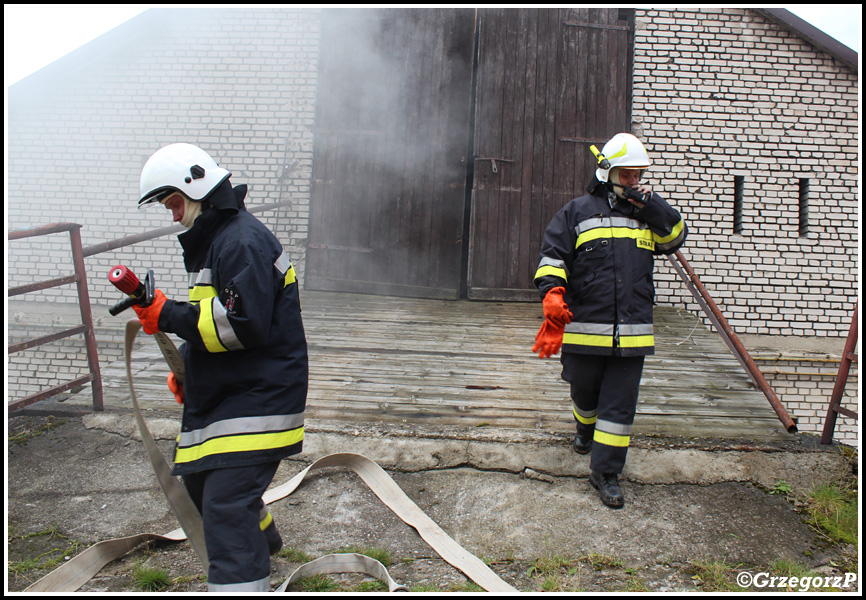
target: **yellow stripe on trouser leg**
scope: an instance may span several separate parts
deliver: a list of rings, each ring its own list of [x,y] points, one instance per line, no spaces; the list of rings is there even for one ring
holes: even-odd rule
[[[273,521],[273,517],[269,510],[266,516],[260,520],[260,528],[263,532]]]
[[[275,522],[272,515],[265,505],[260,512],[260,528],[263,533],[268,544],[270,554],[272,555],[279,551],[283,545],[282,538],[277,530]]]
[[[621,435],[609,433],[596,429],[594,435],[594,441],[603,444],[616,447],[629,447],[630,435]]]
[[[590,416],[586,416],[579,414],[577,410],[573,407],[573,414],[576,420],[580,423],[587,425],[592,425],[596,423],[597,419],[597,414]]]

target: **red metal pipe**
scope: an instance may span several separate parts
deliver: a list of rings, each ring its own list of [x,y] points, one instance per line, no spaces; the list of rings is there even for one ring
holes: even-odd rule
[[[723,331],[723,335],[727,336],[758,387],[764,393],[783,425],[789,433],[797,433],[797,427],[753,360],[724,317],[721,312],[680,251],[676,251],[676,256],[694,286],[699,292]]]
[[[855,307],[847,338],[831,398],[822,434],[821,443],[825,445],[832,442],[837,413],[841,412],[841,399],[846,387],[848,375],[857,343],[859,321],[858,317],[859,301]],[[848,411],[842,412],[850,417],[854,413]]]

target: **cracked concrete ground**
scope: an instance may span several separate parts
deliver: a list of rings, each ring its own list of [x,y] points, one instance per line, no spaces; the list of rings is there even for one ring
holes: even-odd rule
[[[383,466],[411,499],[463,547],[487,561],[502,578],[520,591],[684,591],[700,589],[705,582],[691,570],[699,560],[721,561],[741,569],[767,569],[775,560],[788,559],[819,573],[835,573],[857,562],[856,549],[832,544],[803,521],[793,499],[816,483],[847,477],[850,466],[838,449],[819,446],[811,436],[800,436],[797,441],[759,445],[728,441],[635,438],[623,479],[626,507],[618,511],[605,508],[587,482],[589,457],[574,455],[567,436],[534,432],[357,426],[308,421],[304,453],[282,464],[273,485],[283,483],[319,457],[340,452],[362,453]],[[152,473],[130,412],[120,410],[55,412],[36,409],[9,417],[8,453],[7,490],[10,565],[64,543],[77,553],[97,541],[144,532],[164,533],[178,527]],[[453,591],[472,589],[466,576],[443,561],[412,529],[393,514],[354,473],[337,467],[311,473],[295,493],[270,505],[286,545],[314,557],[348,546],[382,548],[394,559],[390,574],[397,582],[418,589]],[[81,591],[133,591],[131,568],[141,562],[165,568],[174,582],[168,591],[204,591],[207,587],[191,547],[186,542],[142,547],[103,568]],[[178,426],[176,416],[149,411],[146,422],[166,457],[170,459]],[[50,570],[18,567],[9,571],[8,591],[21,591]],[[292,556],[272,558],[272,582],[275,589],[299,565]],[[788,498],[767,491],[781,480],[792,486]],[[551,562],[567,566],[549,572],[540,567]]]

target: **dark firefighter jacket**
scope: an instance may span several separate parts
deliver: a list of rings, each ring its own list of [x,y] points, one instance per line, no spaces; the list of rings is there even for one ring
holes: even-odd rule
[[[244,186],[238,186],[237,210],[208,209],[200,215],[191,229],[177,237],[184,249],[184,263],[189,276],[189,303],[167,300],[159,318],[160,330],[176,334],[186,341],[180,348],[185,360],[184,405],[181,431],[176,449],[174,475],[180,475],[217,468],[234,467],[276,461],[301,451],[308,380],[307,348],[300,312],[298,286],[292,264],[275,236],[243,207]]]
[[[572,353],[629,356],[648,355],[654,353],[653,322],[654,287],[653,282],[653,255],[674,253],[683,243],[687,234],[687,227],[677,211],[655,193],[640,210],[630,204],[610,203],[602,186],[598,186],[594,192],[571,201],[555,215],[544,233],[539,266],[533,280],[543,296],[553,287],[563,286],[567,289],[564,298],[573,315],[572,322],[565,327],[562,351]]]

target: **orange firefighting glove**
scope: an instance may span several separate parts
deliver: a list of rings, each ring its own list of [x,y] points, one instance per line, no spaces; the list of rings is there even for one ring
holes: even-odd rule
[[[559,352],[563,342],[564,326],[558,326],[546,319],[536,335],[536,342],[533,348],[533,352],[538,352],[540,358],[547,358]]]
[[[184,395],[183,384],[179,383],[176,378],[173,372],[170,372],[168,376],[167,383],[170,390],[174,395],[176,400],[179,404],[183,405]]]
[[[564,325],[570,323],[573,316],[564,300],[563,295],[565,291],[565,287],[556,287],[549,290],[543,299],[543,310],[545,319],[554,325],[564,327]]]
[[[138,316],[143,326],[143,329],[146,334],[152,335],[160,331],[158,325],[159,316],[166,301],[166,298],[162,291],[157,289],[154,295],[154,300],[149,306],[133,305],[133,308]]]

